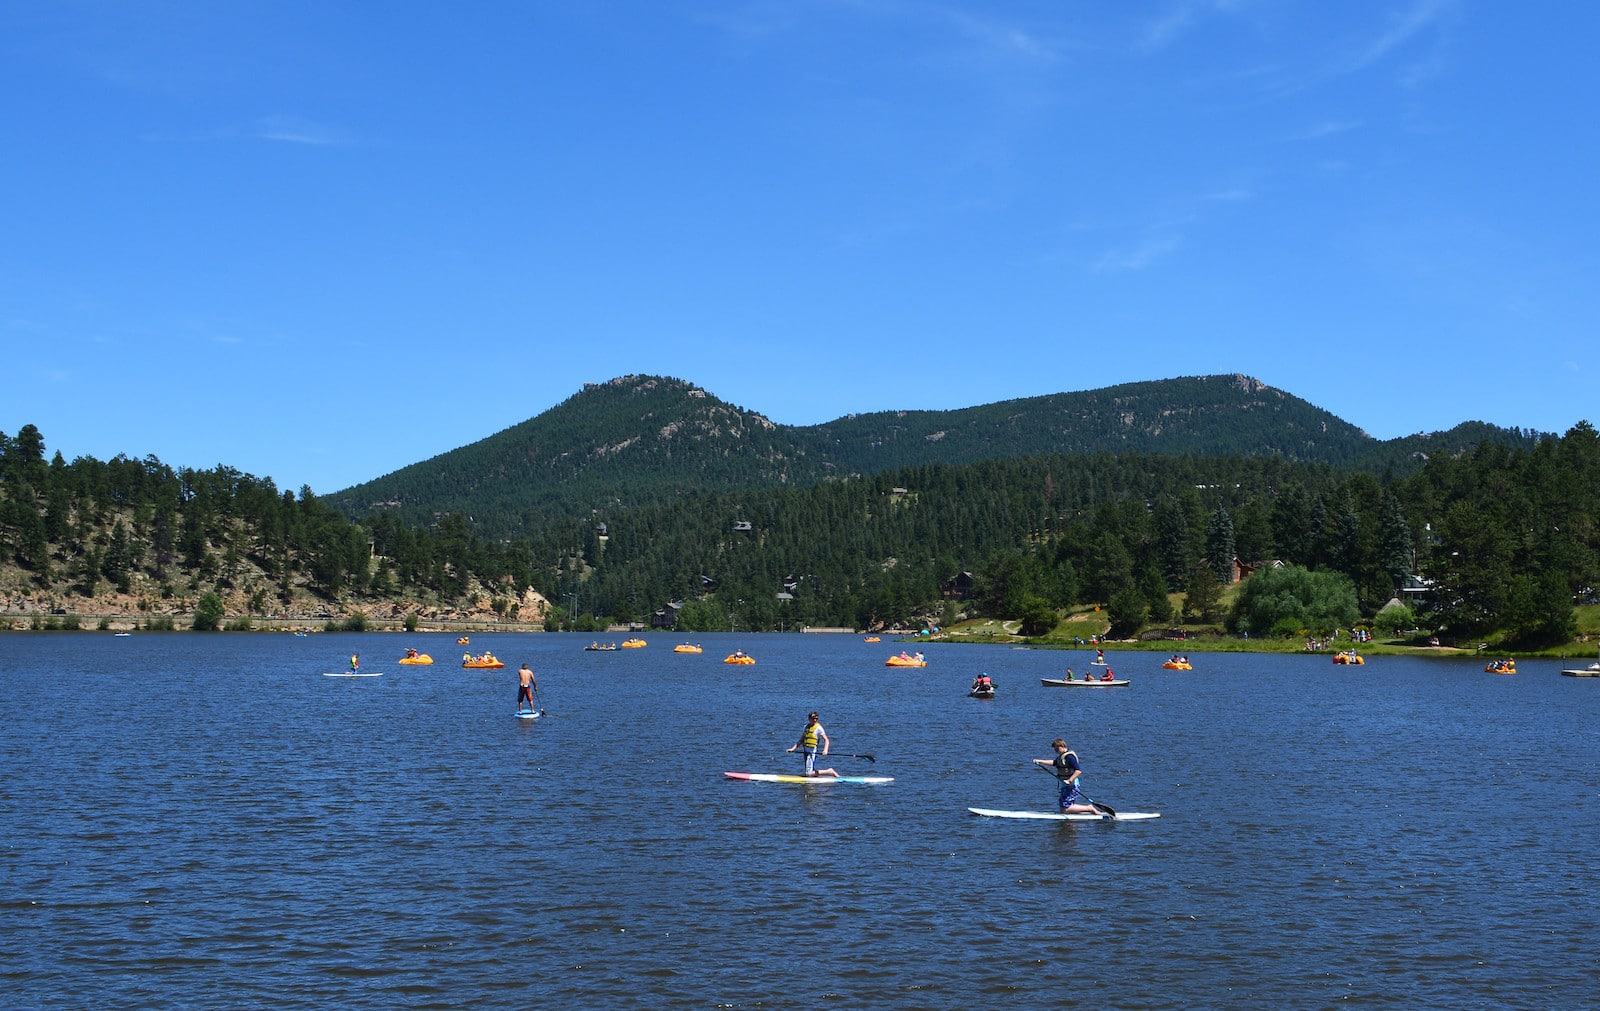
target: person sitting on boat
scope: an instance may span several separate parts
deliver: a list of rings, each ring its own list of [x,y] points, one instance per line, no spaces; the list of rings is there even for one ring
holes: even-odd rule
[[[1075,680],[1074,671],[1070,667],[1066,669],[1064,680],[1069,681],[1069,682]]]
[[[971,687],[972,691],[987,691],[993,689],[993,684],[989,676],[985,671],[976,677]]]
[[[406,651],[406,655],[408,659],[415,659],[418,655],[417,651],[413,648],[408,648]]]
[[[1106,670],[1100,678],[1101,681],[1110,681],[1114,680],[1114,673],[1108,666]]]
[[[463,653],[462,663],[468,663],[473,662],[475,658],[469,651]]]

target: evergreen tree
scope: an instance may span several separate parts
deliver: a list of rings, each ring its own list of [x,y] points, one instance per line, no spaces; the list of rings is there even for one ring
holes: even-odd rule
[[[1234,563],[1237,556],[1235,544],[1233,523],[1227,509],[1220,506],[1213,512],[1207,528],[1205,558],[1219,584],[1229,585],[1233,580]]]

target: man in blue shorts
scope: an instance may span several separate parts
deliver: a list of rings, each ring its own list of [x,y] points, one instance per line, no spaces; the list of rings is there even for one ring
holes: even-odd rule
[[[1077,757],[1068,747],[1064,740],[1057,738],[1051,745],[1056,754],[1054,758],[1032,760],[1034,764],[1049,767],[1060,782],[1058,801],[1060,812],[1070,814],[1104,814],[1089,801],[1080,791],[1081,766]]]
[[[817,746],[820,739],[822,749],[821,754],[826,756],[830,746],[829,738],[819,721],[819,713],[811,712],[799,740],[786,751],[791,753],[799,749],[804,752],[804,774],[809,777],[822,776],[839,776],[838,772],[833,768],[817,769],[815,763],[818,752]]]

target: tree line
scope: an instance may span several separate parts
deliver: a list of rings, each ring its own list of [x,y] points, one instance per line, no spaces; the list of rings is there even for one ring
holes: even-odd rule
[[[173,470],[155,459],[45,459],[43,437],[31,425],[0,441],[0,559],[21,567],[42,585],[64,576],[86,597],[111,584],[126,592],[140,575],[164,587],[182,580],[231,589],[246,558],[265,576],[256,603],[303,584],[325,598],[459,597],[476,584],[514,595],[531,586],[556,605],[555,624],[583,627],[668,613],[685,629],[780,629],[811,625],[872,626],[948,622],[958,611],[1020,620],[1034,634],[1052,627],[1059,609],[1087,603],[1104,604],[1117,635],[1184,620],[1219,621],[1251,635],[1286,634],[1330,619],[1301,600],[1312,584],[1344,600],[1332,613],[1348,620],[1373,615],[1415,579],[1416,621],[1459,638],[1490,634],[1534,646],[1572,637],[1574,603],[1593,598],[1600,570],[1600,529],[1592,490],[1600,465],[1596,432],[1586,423],[1523,447],[1487,440],[1466,453],[1435,455],[1416,471],[1371,473],[1272,457],[1185,457],[1142,454],[1040,455],[1014,460],[922,465],[798,487],[683,493],[631,509],[613,502],[550,517],[524,535],[489,541],[459,512],[416,526],[382,510],[353,521],[302,488],[298,495],[227,467]],[[1222,615],[1216,600],[1241,563],[1274,572],[1243,607]],[[1296,584],[1297,571],[1318,575]]]

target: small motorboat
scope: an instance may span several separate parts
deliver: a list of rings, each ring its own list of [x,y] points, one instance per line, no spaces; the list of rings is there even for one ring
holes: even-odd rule
[[[736,651],[725,658],[723,663],[727,664],[746,665],[752,665],[756,663],[755,659],[751,656],[740,651]]]
[[[1167,661],[1162,664],[1162,669],[1177,670],[1193,670],[1192,664],[1185,660],[1173,659]]]
[[[505,664],[486,651],[484,655],[475,657],[468,654],[463,656],[462,668],[471,669],[496,669],[503,668]]]
[[[673,652],[680,653],[699,654],[703,652],[703,648],[699,645],[683,643],[675,646]]]
[[[867,636],[862,640],[866,643],[876,643],[881,642],[881,637],[873,635],[875,636]]]
[[[413,654],[400,659],[398,663],[404,665],[430,665],[434,663],[433,658],[427,654]]]
[[[457,644],[469,644],[469,637],[464,636],[457,638]]]
[[[631,638],[621,643],[622,648],[642,648],[647,645],[647,641],[639,638]]]

